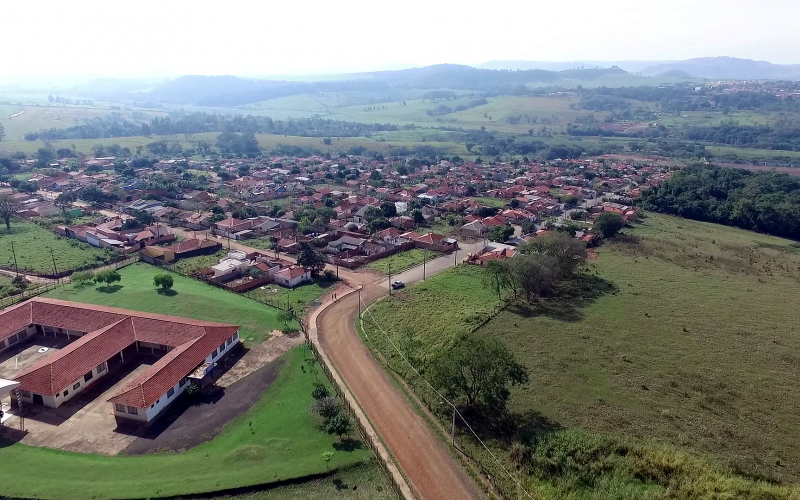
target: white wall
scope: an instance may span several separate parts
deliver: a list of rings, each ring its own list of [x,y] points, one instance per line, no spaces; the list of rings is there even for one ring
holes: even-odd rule
[[[116,404],[112,404],[112,408],[114,412],[115,416],[144,422],[148,422],[146,410],[142,409],[137,409],[138,414],[131,414],[127,412],[127,408],[123,411],[117,410]]]
[[[100,378],[104,377],[108,372],[107,362],[103,362],[104,370],[100,371],[99,370],[100,365],[92,369],[93,378],[87,382],[84,380],[84,376],[82,376],[56,395],[54,401],[57,407],[73,398],[77,394],[84,391],[86,387],[88,387]],[[74,389],[75,384],[79,384],[78,389]],[[65,397],[64,393],[65,391],[69,392]]]
[[[239,338],[238,331],[232,336],[226,340],[225,345],[220,354],[219,345],[215,350],[216,356],[209,355],[205,361],[209,363],[215,362],[219,360],[229,351],[239,343],[240,339]],[[213,367],[209,367],[209,371]]]
[[[0,341],[0,353],[13,345],[17,345],[21,342],[27,340],[28,336],[35,332],[35,327],[28,327],[16,333],[15,335],[19,336],[20,334],[24,334],[24,337],[20,338],[12,344],[11,336]]]

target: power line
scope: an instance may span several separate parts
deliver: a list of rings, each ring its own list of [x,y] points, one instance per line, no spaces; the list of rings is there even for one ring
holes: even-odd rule
[[[458,410],[455,404],[450,401],[428,382],[403,354],[390,338],[386,331],[375,321],[370,309],[364,304],[367,313],[374,324],[378,328],[401,358],[426,385],[444,401],[453,408],[454,414],[457,415],[466,426],[474,437],[489,454],[500,467],[525,494],[529,499],[534,500],[534,498],[522,485],[512,473],[508,471],[505,467],[495,455],[481,439]],[[453,442],[454,440],[454,431],[453,433]]]

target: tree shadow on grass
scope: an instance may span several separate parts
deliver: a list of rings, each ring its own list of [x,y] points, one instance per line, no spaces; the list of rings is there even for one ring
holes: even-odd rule
[[[178,292],[172,289],[164,289],[160,288],[156,290],[158,294],[164,296],[172,297],[178,295]]]
[[[509,446],[514,442],[534,443],[551,433],[563,429],[562,425],[534,410],[526,410],[521,412],[501,411],[496,412],[486,411],[462,410],[463,415],[480,439],[485,441],[489,440],[503,443]]]
[[[560,283],[552,296],[543,298],[533,303],[527,303],[521,300],[509,305],[508,311],[526,318],[541,316],[545,316],[562,321],[574,322],[582,320],[584,315],[582,310],[603,295],[616,293],[617,287],[611,282],[599,276],[586,273],[582,273],[567,281]]]
[[[351,452],[358,450],[364,449],[365,447],[364,443],[360,440],[348,439],[344,439],[337,443],[334,443],[332,446],[336,451]]]
[[[97,287],[95,290],[102,293],[114,293],[118,291],[124,287],[123,285],[113,285],[111,286],[105,286]]]

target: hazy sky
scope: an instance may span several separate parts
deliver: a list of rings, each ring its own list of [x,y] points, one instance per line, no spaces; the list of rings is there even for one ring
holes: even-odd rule
[[[800,31],[795,27],[800,15],[800,0],[543,0],[441,1],[436,0],[370,1],[345,0],[331,1],[287,0],[236,1],[62,0],[56,1],[0,0],[0,76],[78,75],[113,76],[204,74],[274,75],[344,72],[445,63],[477,63],[499,59],[555,61],[574,60],[672,59],[724,55],[787,63],[800,63]]]

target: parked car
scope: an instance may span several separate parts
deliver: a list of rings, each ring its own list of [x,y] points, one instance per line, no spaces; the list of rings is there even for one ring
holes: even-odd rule
[[[405,287],[405,283],[401,281],[393,281],[391,285],[392,289],[396,289],[394,290],[400,289]]]

